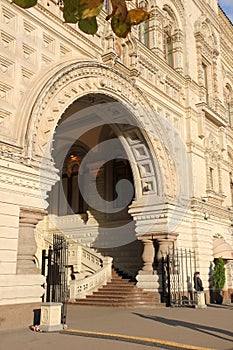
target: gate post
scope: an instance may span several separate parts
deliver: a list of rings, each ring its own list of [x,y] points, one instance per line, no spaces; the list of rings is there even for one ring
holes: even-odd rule
[[[46,303],[42,303],[41,308],[41,315],[40,330],[45,332],[58,331],[63,329],[63,325],[61,322],[61,311],[62,303],[50,302]]]

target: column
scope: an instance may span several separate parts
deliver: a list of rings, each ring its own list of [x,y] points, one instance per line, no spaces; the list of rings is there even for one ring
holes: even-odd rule
[[[153,16],[151,20],[152,21],[149,34],[150,34],[150,49],[154,52],[159,56],[164,59],[164,50],[163,43],[164,45],[163,30],[163,23],[164,19],[162,11],[157,7],[153,11]]]
[[[155,254],[154,241],[153,234],[148,234],[139,238],[142,242],[143,244],[143,249],[142,258],[143,264],[142,268],[138,273],[136,277],[138,287],[144,289],[145,291],[153,293],[154,296],[157,292],[159,287],[159,283],[157,274],[154,274],[154,270],[153,267]]]
[[[18,245],[17,264],[17,274],[35,274],[40,273],[39,269],[36,267],[35,260],[35,256],[37,248],[34,231],[35,227],[40,220],[42,220],[47,211],[43,210],[29,208],[20,208],[19,225]]]
[[[169,252],[170,251],[173,249],[175,240],[177,239],[178,234],[176,233],[157,233],[155,236],[156,239],[159,247],[158,246],[158,250],[156,258],[157,262],[160,262],[163,256],[165,257]]]
[[[143,262],[143,266],[141,271],[139,271],[143,274],[153,274],[153,265],[155,254],[153,239],[142,239],[142,242],[144,246],[142,257]]]

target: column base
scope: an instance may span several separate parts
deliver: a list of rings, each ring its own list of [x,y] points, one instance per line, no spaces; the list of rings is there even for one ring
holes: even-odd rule
[[[159,290],[159,278],[157,274],[144,274],[144,271],[140,271],[139,274],[136,277],[137,283],[137,287],[141,288],[146,291],[149,292],[158,292]],[[143,272],[143,274],[140,273],[141,272]]]

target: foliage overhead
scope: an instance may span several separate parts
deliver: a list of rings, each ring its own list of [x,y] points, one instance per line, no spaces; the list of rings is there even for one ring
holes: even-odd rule
[[[60,9],[63,13],[63,17],[66,23],[78,23],[78,27],[85,33],[95,35],[98,29],[98,26],[96,17],[100,14],[104,4],[104,0],[58,0],[58,4]],[[128,0],[111,0],[112,8],[112,12],[106,17],[106,21],[111,19],[111,26],[113,31],[117,36],[121,38],[125,38],[130,31],[132,26],[139,24],[144,21],[149,19],[150,13],[146,11],[141,8],[137,8],[129,10],[127,9],[126,2]],[[13,0],[13,3],[25,9],[35,6],[37,4],[37,0]],[[48,3],[52,0],[48,0]]]
[[[222,258],[220,256],[215,262],[215,264],[212,278],[213,284],[213,285],[214,290],[222,290],[224,286],[226,278],[225,275],[225,271],[224,262]]]

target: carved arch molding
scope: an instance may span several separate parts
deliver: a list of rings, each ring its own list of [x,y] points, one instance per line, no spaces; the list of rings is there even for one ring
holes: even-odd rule
[[[81,97],[91,94],[102,94],[110,97],[123,105],[132,117],[139,128],[134,130],[131,128],[122,131],[124,139],[124,145],[130,154],[138,168],[134,175],[136,174],[136,183],[140,185],[142,195],[144,186],[151,194],[164,195],[175,197],[179,191],[178,186],[178,174],[174,158],[168,138],[166,126],[157,115],[148,101],[131,79],[122,75],[113,69],[98,63],[83,62],[81,63],[75,63],[63,68],[59,71],[45,84],[43,89],[39,93],[33,108],[30,112],[30,118],[27,129],[25,155],[29,158],[40,162],[45,156],[45,148],[53,142],[55,129],[61,116],[70,105]],[[142,130],[141,136],[138,130]]]

